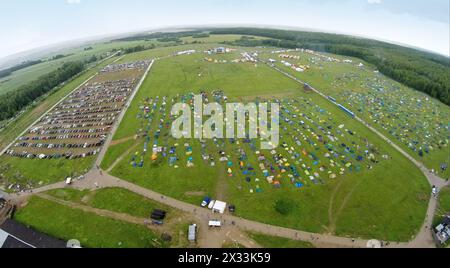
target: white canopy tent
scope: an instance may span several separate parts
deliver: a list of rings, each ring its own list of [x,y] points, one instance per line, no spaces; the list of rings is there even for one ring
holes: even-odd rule
[[[224,214],[224,213],[226,209],[226,205],[228,205],[224,202],[220,201],[216,201],[212,209],[214,213],[217,213]]]

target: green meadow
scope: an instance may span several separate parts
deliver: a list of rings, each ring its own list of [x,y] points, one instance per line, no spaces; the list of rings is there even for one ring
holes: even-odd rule
[[[85,212],[81,210],[67,207],[51,201],[38,197],[32,197],[26,207],[18,210],[13,218],[18,221],[39,231],[64,240],[76,239],[81,242],[82,247],[93,248],[144,248],[167,247],[169,246],[159,238],[158,234],[141,225],[132,224],[108,218],[99,216],[93,213]]]
[[[117,145],[112,146],[108,151],[104,168],[121,150],[123,159],[110,171],[113,175],[178,199],[198,205],[205,194],[236,205],[238,216],[271,224],[319,233],[333,233],[341,236],[374,238],[397,241],[407,241],[419,230],[425,213],[430,190],[424,177],[415,166],[386,143],[327,101],[316,95],[304,92],[301,86],[264,65],[249,63],[231,63],[230,60],[240,57],[238,51],[231,54],[207,56],[220,60],[227,60],[227,64],[204,61],[205,54],[197,54],[163,59],[156,62],[150,74],[132,104],[114,137],[116,141],[139,134],[148,127],[148,136],[152,136],[162,118],[167,122],[171,100],[174,96],[191,93],[208,92],[219,89],[232,100],[250,101],[259,97],[270,100],[276,98],[288,100],[301,98],[310,101],[329,112],[330,121],[344,125],[382,151],[389,159],[381,161],[371,169],[365,168],[359,172],[348,172],[334,180],[326,178],[322,184],[314,184],[304,180],[305,187],[297,189],[284,180],[280,189],[275,188],[264,180],[262,174],[257,172],[251,183],[247,183],[244,176],[238,172],[228,178],[226,163],[218,163],[212,168],[209,162],[201,159],[201,142],[194,140],[174,140],[169,135],[170,129],[163,127],[161,134],[162,146],[177,146],[179,168],[170,167],[166,158],[150,161],[151,153],[141,156],[142,149],[146,141],[142,137],[135,141],[133,151],[127,151]],[[167,96],[168,104],[163,113],[158,109],[151,124],[147,125],[140,116],[143,103],[146,98],[154,98],[160,96],[158,108],[163,96]],[[225,141],[223,147],[217,148],[211,141],[207,141],[205,146],[212,156],[221,148],[225,150],[232,160],[237,163],[236,151],[238,147],[243,147],[248,156],[248,163],[257,168],[258,161],[247,145],[238,146]],[[290,204],[289,213],[282,215],[274,208],[278,200],[284,200]],[[189,156],[184,155],[183,147],[187,144],[192,147],[194,167],[186,168]],[[280,142],[293,143],[294,132],[290,128]],[[142,159],[143,168],[135,167],[131,164],[135,158]],[[150,150],[152,140],[148,143]]]

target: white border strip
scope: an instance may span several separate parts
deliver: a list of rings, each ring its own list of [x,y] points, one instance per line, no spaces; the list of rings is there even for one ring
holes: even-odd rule
[[[9,236],[26,245],[32,248],[36,248],[36,247],[16,237],[15,236],[8,233],[0,229],[0,234],[5,235],[5,237],[6,237],[4,241],[0,241],[0,247],[1,249],[4,243],[8,237]]]

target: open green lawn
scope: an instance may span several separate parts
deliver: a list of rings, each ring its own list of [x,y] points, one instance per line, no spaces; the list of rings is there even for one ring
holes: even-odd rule
[[[113,211],[127,214],[138,217],[148,218],[154,209],[161,209],[168,212],[168,219],[173,218],[174,210],[166,206],[148,199],[125,189],[119,188],[106,188],[91,192],[89,191],[82,191],[71,189],[60,189],[52,190],[47,193],[57,198],[90,206],[95,208]]]
[[[90,157],[70,161],[63,159],[53,159],[44,161],[37,159],[24,159],[6,156],[2,156],[0,159],[0,187],[3,186],[8,191],[13,191],[17,188],[7,189],[12,184],[16,185],[18,184],[27,189],[34,188],[61,181],[63,181],[68,177],[76,177],[87,173],[93,164],[94,158]]]
[[[113,145],[110,146],[101,164],[101,168],[105,170],[106,170],[113,165],[116,160],[127,150],[132,146],[133,146],[135,142],[134,139],[130,139],[132,140],[128,140],[125,142]]]
[[[443,218],[443,216],[450,214],[450,187],[442,188],[439,194],[439,204],[438,209],[436,213],[436,221],[438,221]]]
[[[209,37],[201,38],[186,37],[180,38],[182,41],[190,43],[197,41],[197,42],[206,43],[213,43],[230,42],[235,41],[241,39],[242,35],[235,35],[231,34],[229,35],[210,35]],[[260,37],[256,37],[254,38],[261,39],[268,39],[266,38]]]
[[[265,65],[259,65],[256,67],[252,64],[237,64],[229,63],[225,64],[213,63],[203,61],[204,54],[192,54],[194,55],[176,57],[155,62],[153,69],[137,94],[131,106],[128,110],[120,127],[113,138],[116,140],[134,135],[139,127],[136,117],[139,109],[139,103],[145,98],[159,96],[173,96],[179,93],[185,93],[192,92],[199,93],[201,89],[210,92],[213,90],[219,89],[223,90],[228,97],[235,99],[246,97],[256,98],[258,96],[286,95],[293,94],[301,87],[293,81],[291,81],[275,73]],[[239,58],[239,53],[233,53],[233,56],[226,56],[229,58]]]
[[[256,242],[261,246],[265,248],[312,248],[314,247],[311,243],[307,242],[300,241],[288,239],[280,237],[276,237],[254,232],[247,232],[250,238],[254,240]]]
[[[141,156],[142,148],[146,142],[142,137],[134,142],[138,148],[124,155],[124,159],[112,170],[112,174],[126,180],[187,202],[198,204],[204,195],[220,198],[237,206],[237,215],[250,219],[272,224],[314,232],[325,233],[331,232],[343,236],[371,238],[398,241],[407,241],[417,233],[423,221],[430,189],[423,175],[413,164],[371,132],[325,100],[313,94],[306,94],[298,84],[265,66],[248,63],[216,63],[203,61],[204,55],[193,55],[164,59],[155,63],[151,73],[142,86],[115,135],[113,140],[118,140],[144,132],[148,132],[150,149],[153,141],[153,134],[161,118],[168,120],[168,108],[156,112],[151,123],[146,125],[139,108],[147,97],[168,96],[168,107],[171,107],[171,99],[177,94],[221,89],[231,100],[253,100],[258,96],[268,99],[278,98],[288,100],[299,99],[314,103],[306,108],[308,115],[315,116],[319,106],[330,114],[322,116],[321,120],[330,121],[337,125],[343,124],[361,137],[357,142],[366,139],[390,159],[381,161],[370,170],[363,166],[361,171],[348,172],[334,180],[326,179],[323,184],[316,185],[303,178],[304,187],[300,189],[293,187],[284,177],[281,189],[276,189],[267,183],[259,170],[250,183],[245,182],[245,177],[239,172],[230,178],[226,174],[226,163],[217,162],[216,167],[210,167],[209,162],[201,159],[201,143],[195,140],[185,140],[175,141],[169,137],[169,129],[164,127],[158,144],[169,147],[178,143],[179,168],[170,167],[165,158],[152,162],[150,158],[151,153]],[[226,141],[223,148],[237,164],[236,149],[241,146],[246,150],[249,158],[248,163],[257,168],[258,164],[256,158],[247,145],[237,146]],[[284,200],[292,205],[288,214],[282,215],[273,208],[277,200]],[[185,143],[192,147],[195,167],[186,169],[187,156],[183,148]],[[282,140],[292,145],[295,130],[289,129],[283,136]],[[239,52],[211,57],[228,60],[239,57]],[[207,152],[214,155],[218,149],[211,141],[206,141]],[[116,146],[110,148],[109,155],[120,155],[126,151]],[[141,158],[144,164],[141,168],[131,166],[133,158],[137,163]],[[317,150],[313,147],[304,147],[310,150]],[[261,193],[255,193],[255,189],[260,189]],[[321,148],[316,154],[324,153]],[[156,108],[160,109],[161,99]],[[344,139],[352,139],[346,135]],[[261,179],[257,183],[255,177]]]
[[[95,248],[142,248],[169,247],[167,243],[160,240],[159,235],[155,233],[143,226],[131,224],[99,216],[76,209],[69,208],[59,204],[37,197],[32,197],[26,207],[16,211],[14,219],[39,231],[64,240],[76,239],[81,242],[82,247]]]

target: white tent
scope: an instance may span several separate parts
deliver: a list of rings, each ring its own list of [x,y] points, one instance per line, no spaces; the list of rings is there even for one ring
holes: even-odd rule
[[[217,213],[224,214],[224,213],[226,209],[226,205],[228,205],[224,202],[220,201],[216,201],[212,209],[214,213]]]

